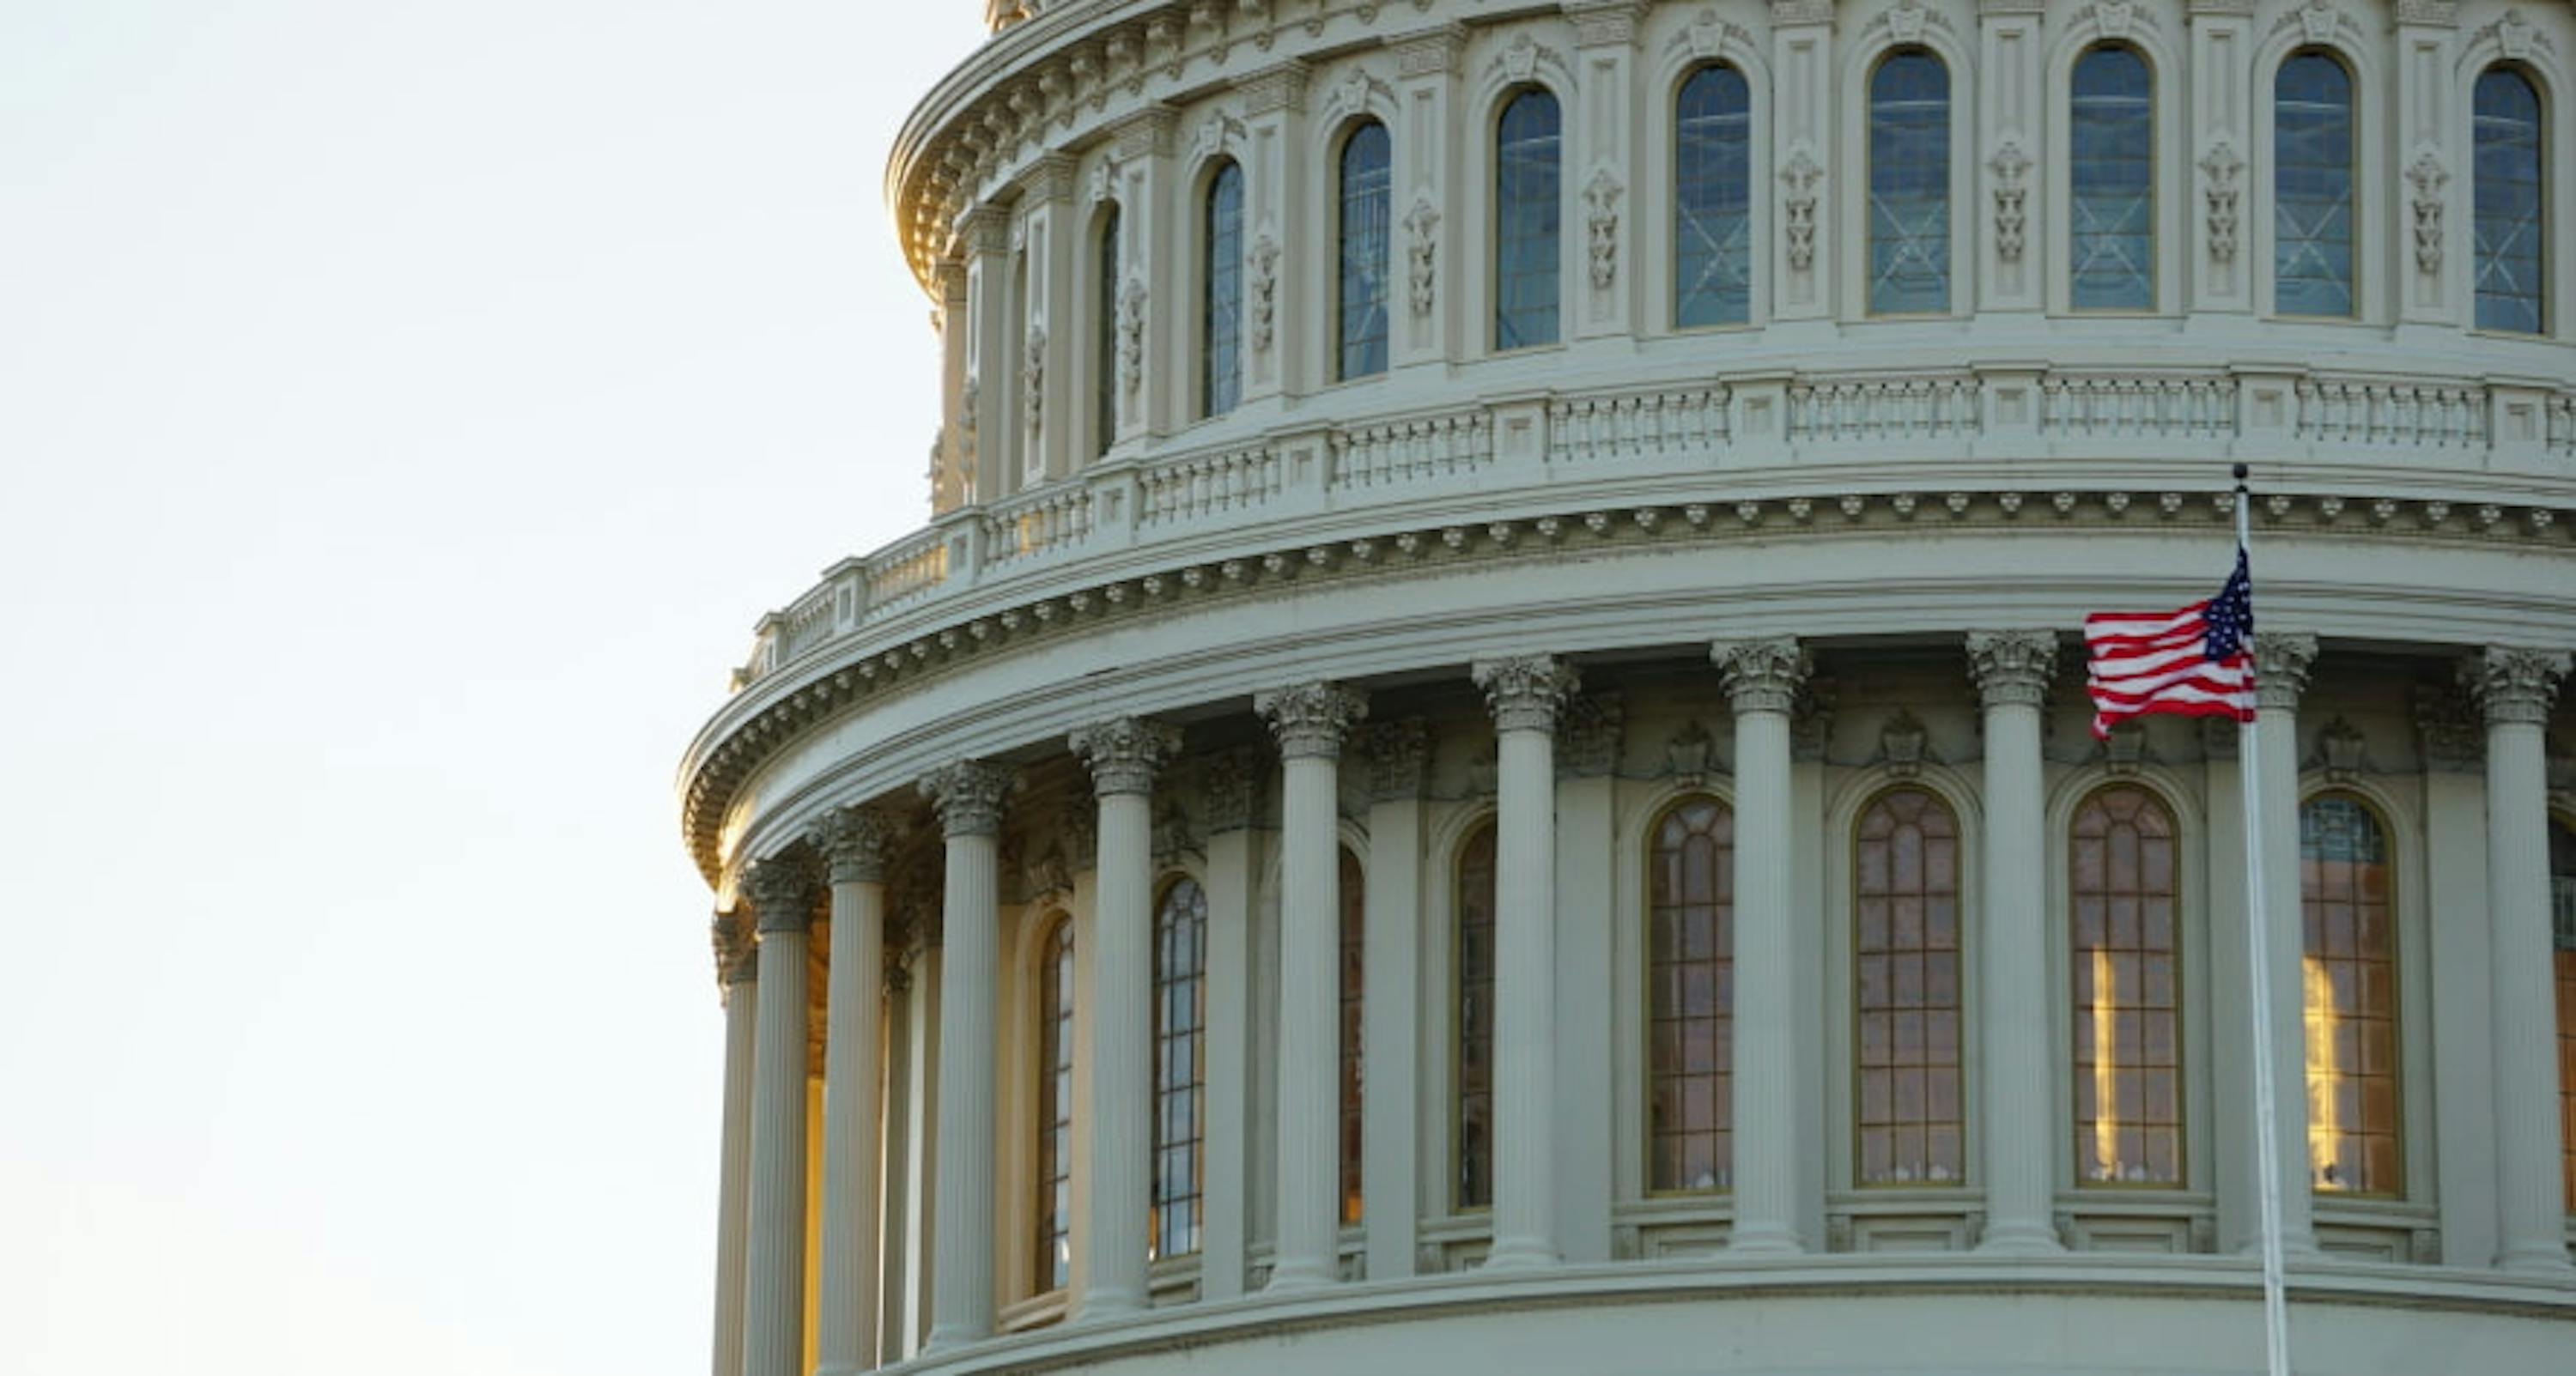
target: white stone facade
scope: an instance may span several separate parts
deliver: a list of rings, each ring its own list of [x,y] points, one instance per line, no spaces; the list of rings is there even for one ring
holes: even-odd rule
[[[2247,945],[2269,942],[2299,1370],[2564,1373],[2576,1348],[2564,999],[2576,948],[2576,759],[2562,685],[2576,623],[2576,181],[2567,99],[2576,16],[2554,5],[2112,0],[1519,4],[1470,0],[989,4],[995,38],[933,89],[899,140],[887,182],[914,266],[941,309],[946,404],[923,531],[839,566],[761,627],[736,689],[682,763],[687,841],[717,894],[728,1044],[716,1375],[1049,1369],[2231,1371],[2260,1365]],[[2110,1016],[2087,1023],[2077,831],[2108,787],[2169,817],[2171,1159],[2124,1178],[2085,1157]],[[2208,596],[2231,556],[2230,462],[2253,468],[2266,893],[2246,894],[2236,732],[2165,716],[2096,744],[2081,684],[2081,617]],[[1957,862],[1945,996],[1957,1102],[1920,1115],[1932,1169],[1888,1168],[1863,913],[1878,893],[1863,839],[1892,795],[1937,800]],[[1730,818],[1723,1170],[1659,1189],[1655,838],[1698,799]],[[2103,43],[2150,71],[2141,309],[2078,309],[2072,74]],[[1872,79],[1891,53],[1931,53],[1946,74],[1943,311],[1872,312],[1891,210],[1874,197]],[[1711,63],[1742,77],[1743,321],[1676,329],[1678,92]],[[2313,53],[2350,81],[2347,214],[2331,230],[2352,308],[2332,320],[2280,310],[2309,202],[2282,200],[2284,63]],[[1530,222],[1496,179],[1498,120],[1528,90],[1556,101],[1554,342],[1497,350],[1498,242]],[[2471,90],[2501,66],[2540,94],[2532,329],[2497,329],[2479,304],[2505,264]],[[1385,128],[1384,369],[1340,381],[1342,149],[1365,121]],[[2369,817],[2375,964],[2331,948],[2326,805]],[[1175,1025],[1196,1052],[1192,1196],[1178,1213],[1158,1193],[1153,1115]],[[1205,902],[1198,996],[1158,1010],[1156,905],[1184,877]],[[1491,1102],[1462,1108],[1463,1055],[1489,1055]],[[1230,163],[1241,212],[1212,240],[1211,188]],[[1341,1066],[1342,999],[1365,1048],[1356,1101]],[[1057,920],[1072,933],[1069,983],[1043,965]],[[1490,1041],[1461,1041],[1466,1007],[1491,1008]],[[1356,1111],[1354,1192],[1335,1110]]]

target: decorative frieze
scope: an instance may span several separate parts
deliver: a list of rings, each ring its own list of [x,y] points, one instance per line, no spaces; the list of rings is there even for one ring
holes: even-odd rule
[[[1969,631],[1965,640],[1972,673],[1986,706],[2026,706],[2035,708],[2043,705],[2055,667],[2058,639],[2053,631],[2018,630],[2014,631]]]
[[[946,836],[999,836],[1002,814],[1002,801],[1015,779],[1009,772],[978,761],[965,760],[935,769],[918,782],[918,792],[934,806]]]
[[[1471,678],[1484,692],[1498,732],[1520,730],[1553,731],[1560,708],[1579,689],[1579,675],[1574,668],[1555,656],[1535,655],[1477,660],[1471,667]]]
[[[1792,712],[1800,685],[1812,670],[1812,659],[1793,637],[1775,637],[1713,644],[1711,658],[1720,669],[1735,712]]]
[[[1119,294],[1116,327],[1118,343],[1117,364],[1119,388],[1122,394],[1133,398],[1142,384],[1148,288],[1141,276],[1130,275]]]
[[[2490,646],[2464,667],[2465,678],[2489,725],[2510,724],[2545,726],[2571,664],[2569,652],[2533,648]]]
[[[1090,769],[1096,795],[1151,794],[1154,777],[1162,764],[1178,753],[1182,736],[1178,727],[1141,717],[1125,716],[1074,731],[1068,736],[1068,747]]]
[[[1040,428],[1043,422],[1044,385],[1046,366],[1046,334],[1042,325],[1031,324],[1024,337],[1022,373],[1022,406],[1026,425],[1033,430]]]
[[[1267,353],[1274,341],[1280,246],[1269,234],[1263,233],[1253,244],[1248,255],[1250,272],[1247,290],[1249,301],[1247,310],[1249,340],[1254,353]]]

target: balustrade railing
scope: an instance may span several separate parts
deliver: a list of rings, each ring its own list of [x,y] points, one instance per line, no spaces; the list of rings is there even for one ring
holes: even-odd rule
[[[1477,470],[1491,463],[1493,456],[1493,424],[1490,414],[1480,407],[1473,411],[1363,425],[1335,431],[1332,437],[1333,482],[1336,487],[1367,487],[1441,477]]]
[[[1559,399],[1548,406],[1550,462],[1587,463],[1605,461],[1673,459],[1706,462],[1731,437],[1728,416],[1729,388],[1719,386],[1689,390],[1635,392]]]
[[[2298,437],[2334,445],[2378,445],[2437,448],[2483,446],[2487,438],[2488,396],[2484,387],[2307,378],[2298,385]]]
[[[1140,478],[1143,495],[1140,523],[1146,525],[1206,519],[1267,503],[1279,495],[1283,485],[1282,465],[1277,447],[1264,445],[1161,463],[1145,471]]]
[[[1982,429],[1980,388],[1976,378],[1965,373],[1953,375],[1802,380],[1789,386],[1788,435],[1793,442],[1857,443],[1935,439],[1974,435]]]
[[[2217,439],[2231,435],[2236,427],[2237,386],[2233,377],[2051,374],[2042,379],[2040,424],[2043,435],[2094,440],[2129,439]]]
[[[1091,531],[1093,500],[1088,484],[1074,483],[1029,492],[997,504],[983,519],[985,565],[996,566],[1041,555],[1082,541]]]

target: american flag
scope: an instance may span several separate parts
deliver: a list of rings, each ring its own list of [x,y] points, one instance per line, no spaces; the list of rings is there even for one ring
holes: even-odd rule
[[[2106,738],[2113,724],[2130,717],[2154,713],[2230,716],[2241,722],[2255,718],[2255,681],[2249,645],[2253,626],[2248,555],[2241,544],[2233,571],[2218,595],[2168,613],[2092,613],[2084,624],[2089,653],[2088,689],[2098,712],[2091,730],[2096,738]]]

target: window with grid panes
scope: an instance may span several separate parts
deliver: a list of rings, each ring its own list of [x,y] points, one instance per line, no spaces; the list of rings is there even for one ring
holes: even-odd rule
[[[1561,191],[1560,113],[1554,95],[1532,88],[1514,96],[1504,108],[1496,129],[1494,295],[1493,348],[1498,351],[1555,343],[1559,336],[1560,203]]]
[[[1857,831],[1855,901],[1855,977],[1858,1180],[1864,1186],[1956,1184],[1965,1178],[1961,1006],[1960,834],[1955,814],[1941,798],[1921,788],[1898,788],[1878,796],[1861,815]]]
[[[1651,835],[1648,893],[1648,1189],[1658,1192],[1719,1192],[1732,1187],[1732,1069],[1734,829],[1733,810],[1714,798],[1682,800],[1661,814]]]
[[[1491,1140],[1495,911],[1497,831],[1490,822],[1479,829],[1462,848],[1457,870],[1454,972],[1457,1001],[1454,1034],[1454,1130],[1452,1203],[1461,1212],[1491,1205]]]
[[[2403,1191],[2395,915],[2386,830],[2376,814],[2355,796],[2329,793],[2310,800],[2301,807],[2302,967],[2312,1185],[2320,1192],[2389,1195]]]
[[[1206,903],[1197,881],[1183,876],[1168,883],[1155,913],[1153,986],[1154,1084],[1152,1201],[1148,1256],[1167,1257],[1197,1252],[1200,1242],[1202,1180],[1204,984]]]
[[[1074,974],[1072,923],[1061,914],[1052,920],[1037,973],[1040,996],[1038,1058],[1036,1249],[1034,1287],[1039,1293],[1063,1287],[1069,1275],[1070,1188]]]
[[[2135,785],[2119,785],[2096,791],[2076,811],[2069,834],[2070,962],[2074,1000],[2072,1026],[2074,1154],[2078,1182],[2098,1186],[2178,1186],[2184,1182],[2180,986],[2175,825],[2172,814],[2154,794]]]

